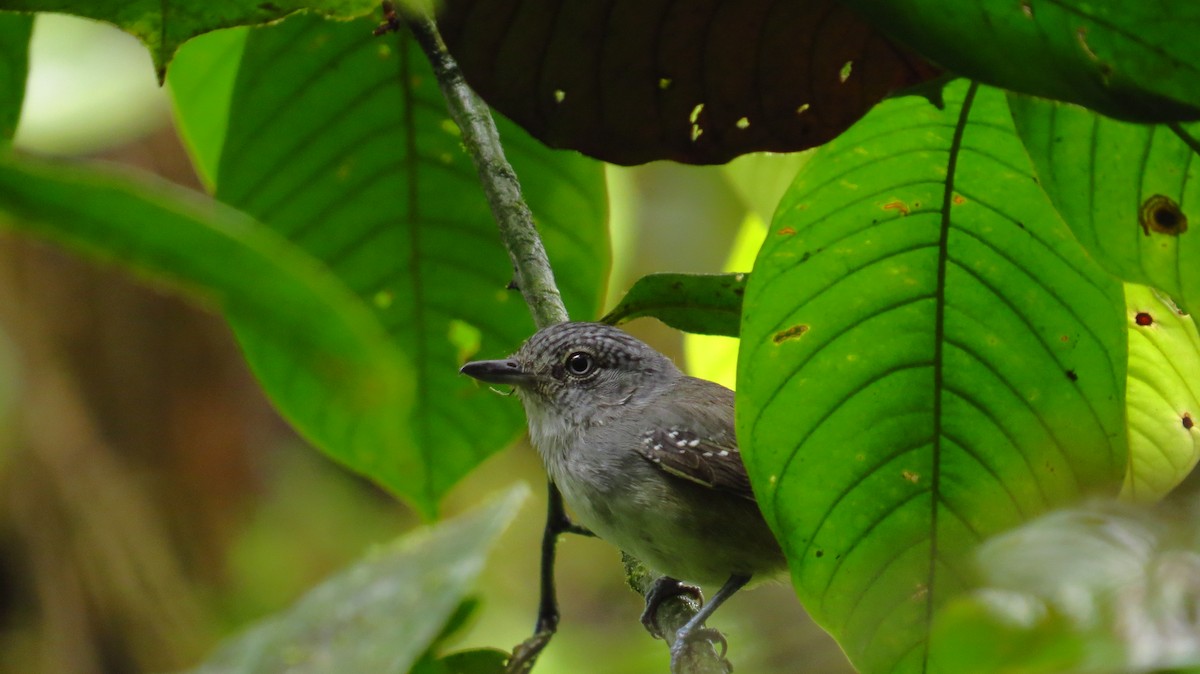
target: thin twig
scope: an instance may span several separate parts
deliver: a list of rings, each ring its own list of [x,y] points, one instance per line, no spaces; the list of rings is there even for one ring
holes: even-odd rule
[[[433,21],[427,17],[405,16],[404,21],[430,61],[452,118],[461,130],[463,143],[471,157],[513,265],[515,286],[520,290],[539,329],[568,319],[544,246],[533,222],[532,215],[522,196],[518,178],[505,157],[490,110],[467,85],[457,64],[449,54]],[[572,524],[563,511],[561,494],[553,482],[548,482],[548,514],[542,548],[542,578],[538,620],[534,635],[515,648],[507,669],[510,674],[522,674],[530,671],[557,628],[558,618],[553,575],[557,539],[561,533],[589,533]],[[664,600],[658,611],[659,621],[670,645],[676,631],[695,615],[698,607],[682,596]],[[724,673],[724,666],[713,649],[696,649],[700,654],[682,670],[691,674]],[[635,562],[636,566],[627,567],[631,586],[644,595],[654,580]],[[401,24],[389,2],[384,4],[385,20],[376,34],[397,30]]]
[[[463,141],[476,167],[483,188],[514,267],[516,284],[523,296],[539,329],[568,320],[568,315],[555,282],[553,272],[530,211],[523,198],[517,176],[505,157],[490,110],[467,85],[456,63],[449,54],[432,19],[414,17],[405,19],[408,26],[428,57],[454,120],[461,130]]]

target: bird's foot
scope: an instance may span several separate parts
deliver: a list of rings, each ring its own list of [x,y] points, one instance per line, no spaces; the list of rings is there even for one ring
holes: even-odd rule
[[[657,624],[657,612],[662,602],[672,597],[684,595],[691,597],[698,605],[703,605],[703,595],[699,587],[685,583],[670,577],[664,576],[657,579],[645,596],[645,607],[640,617],[641,622],[647,631],[655,638],[664,638],[664,634]]]
[[[682,672],[695,671],[696,667],[692,663],[700,658],[711,659],[713,651],[703,652],[719,645],[719,652],[715,656],[727,674],[732,674],[733,666],[726,657],[728,646],[726,639],[718,630],[706,627],[701,627],[688,631],[686,627],[680,629],[671,648],[671,674],[678,674]]]

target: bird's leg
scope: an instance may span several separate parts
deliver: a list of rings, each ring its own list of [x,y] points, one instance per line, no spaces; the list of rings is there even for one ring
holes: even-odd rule
[[[671,647],[671,670],[673,674],[680,672],[680,664],[687,656],[687,652],[698,640],[709,641],[718,641],[722,646],[721,659],[724,660],[726,645],[725,639],[715,630],[703,626],[705,622],[719,606],[740,589],[750,580],[749,576],[732,575],[718,591],[711,598],[708,604],[704,605],[686,624],[677,631],[675,641]],[[731,669],[726,661],[727,668]]]
[[[565,512],[561,492],[551,483],[552,494],[550,496],[548,506],[547,531],[552,530],[556,536],[563,533],[568,533],[588,537],[596,537],[596,534],[587,528],[572,521]]]
[[[687,595],[693,599],[698,606],[703,606],[703,596],[700,588],[694,585],[684,583],[674,578],[663,576],[657,579],[645,595],[645,607],[640,619],[646,630],[655,638],[664,638],[663,634],[657,623],[657,612],[663,601],[675,596]]]
[[[552,481],[548,481],[548,496],[547,517],[544,530],[541,550],[540,593],[538,614],[533,635],[514,648],[505,670],[507,674],[526,674],[531,670],[538,657],[556,631],[559,621],[554,574],[557,539],[563,532],[589,536],[595,536],[591,531],[572,522],[566,514],[561,493]]]

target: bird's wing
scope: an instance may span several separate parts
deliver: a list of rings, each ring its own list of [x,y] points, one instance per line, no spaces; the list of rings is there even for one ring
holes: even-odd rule
[[[642,433],[635,450],[647,460],[667,473],[711,489],[727,492],[750,500],[754,499],[749,480],[739,452],[733,425],[733,393],[712,382],[689,378],[688,402],[681,405],[677,399],[658,408],[665,413],[663,423]]]

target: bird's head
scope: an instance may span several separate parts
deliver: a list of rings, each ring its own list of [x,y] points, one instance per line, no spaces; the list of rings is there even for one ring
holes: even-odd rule
[[[597,415],[648,395],[682,375],[670,359],[620,329],[600,323],[569,322],[553,325],[534,334],[509,359],[468,362],[460,371],[484,382],[513,385],[529,413],[531,423],[535,422],[535,415],[561,415],[575,422],[588,423]]]

